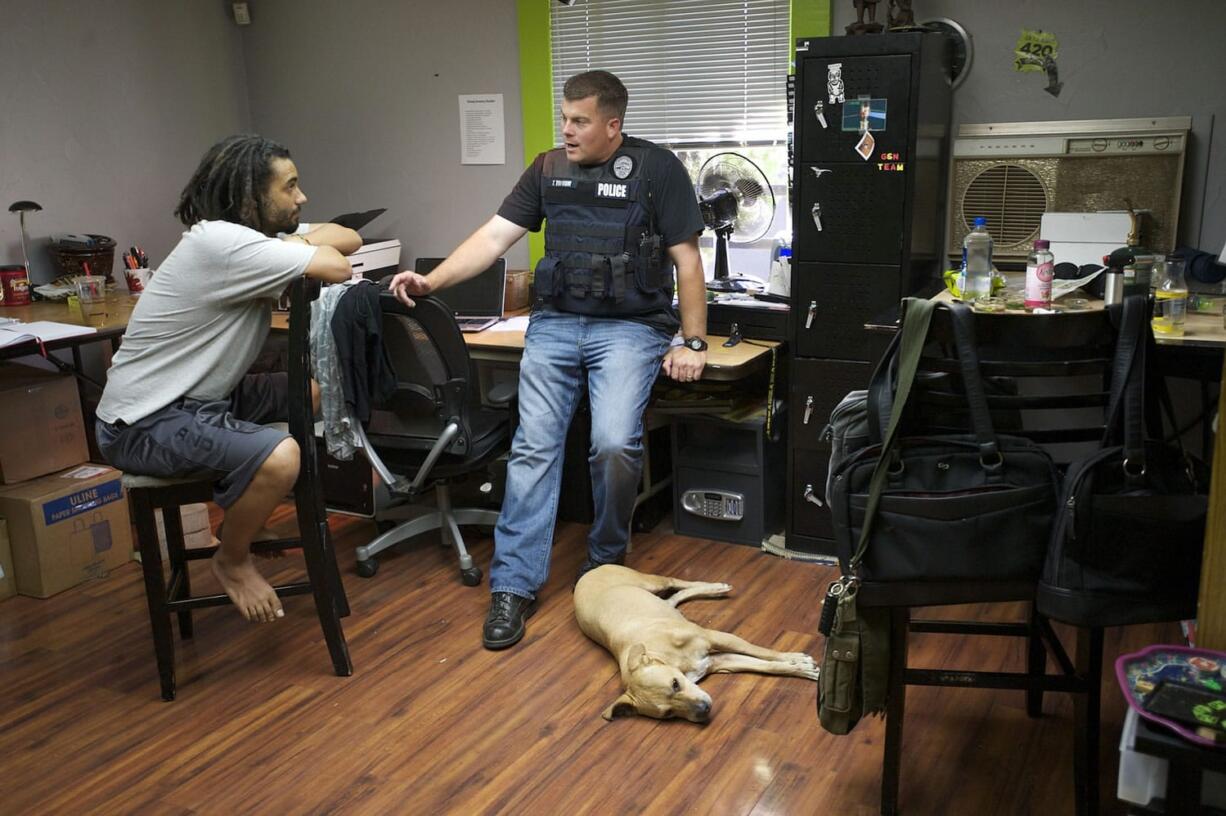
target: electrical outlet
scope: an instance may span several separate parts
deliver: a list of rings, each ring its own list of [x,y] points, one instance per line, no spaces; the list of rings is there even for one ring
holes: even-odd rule
[[[236,24],[241,26],[250,25],[251,21],[248,2],[232,2],[232,8]]]

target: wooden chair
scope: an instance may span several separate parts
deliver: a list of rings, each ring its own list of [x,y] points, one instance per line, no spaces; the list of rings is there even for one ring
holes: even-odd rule
[[[305,559],[309,580],[275,587],[278,596],[312,594],[336,675],[351,676],[352,666],[340,619],[350,612],[333,551],[324,507],[316,452],[310,386],[309,345],[310,304],[319,293],[319,283],[302,278],[291,286],[289,353],[290,413],[289,431],[300,446],[302,459],[299,477],[294,490],[300,538],[253,544],[255,552],[301,547]],[[126,473],[122,482],[128,493],[137,535],[163,700],[170,701],[175,698],[174,640],[169,615],[177,614],[181,638],[193,638],[192,609],[230,604],[227,594],[192,596],[188,561],[211,558],[217,548],[185,549],[180,511],[181,505],[212,500],[213,481],[189,478],[171,480]],[[155,513],[162,510],[169,564],[169,577],[164,576]]]
[[[906,687],[912,685],[1024,690],[1028,715],[1040,717],[1043,692],[1074,693],[1074,776],[1076,813],[1081,816],[1098,813],[1099,716],[1103,642],[1103,628],[1078,628],[1074,656],[1070,657],[1048,621],[1033,610],[1036,580],[988,581],[863,582],[858,592],[859,606],[888,608],[890,617],[890,665],[880,813],[897,814]],[[1100,311],[1046,316],[976,313],[974,324],[981,371],[996,432],[1027,437],[1049,450],[1058,464],[1067,464],[1102,438],[1117,328],[1107,312]],[[969,419],[948,311],[936,311],[901,431],[908,435],[967,433]],[[908,636],[913,633],[1026,637],[1028,642],[1025,670],[1010,672],[908,668]],[[914,607],[1025,601],[1031,605],[1027,620],[1003,623],[912,618]],[[1056,673],[1047,673],[1047,656],[1056,663]]]

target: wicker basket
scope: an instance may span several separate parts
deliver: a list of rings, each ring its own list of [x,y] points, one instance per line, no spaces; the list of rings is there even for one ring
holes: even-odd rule
[[[87,274],[82,264],[89,263],[89,274],[104,276],[108,282],[112,281],[112,274],[116,242],[108,236],[89,234],[97,246],[87,249],[83,249],[66,246],[52,242],[49,251],[59,270],[57,277],[69,275],[73,276]]]

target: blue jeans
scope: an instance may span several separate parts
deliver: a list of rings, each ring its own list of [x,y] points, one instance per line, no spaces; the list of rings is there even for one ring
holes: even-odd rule
[[[586,381],[592,413],[592,432],[589,457],[595,513],[588,540],[589,558],[606,563],[623,556],[630,540],[630,525],[641,476],[643,449],[643,414],[671,337],[667,333],[644,324],[622,319],[537,311],[531,317],[519,374],[519,425],[513,441],[501,514],[495,532],[495,550],[490,571],[490,590],[531,598],[547,579],[559,496],[566,434]]]

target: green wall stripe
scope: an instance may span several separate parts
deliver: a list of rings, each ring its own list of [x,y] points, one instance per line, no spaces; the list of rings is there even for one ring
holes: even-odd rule
[[[791,0],[790,15],[790,42],[794,43],[796,39],[803,37],[816,37],[829,36],[831,28],[830,0]],[[794,51],[793,57],[790,61],[789,73],[794,72]]]
[[[525,167],[538,154],[553,147],[554,104],[552,96],[551,52],[549,0],[517,0],[522,123]],[[544,252],[543,233],[529,233],[529,255],[532,269]]]

